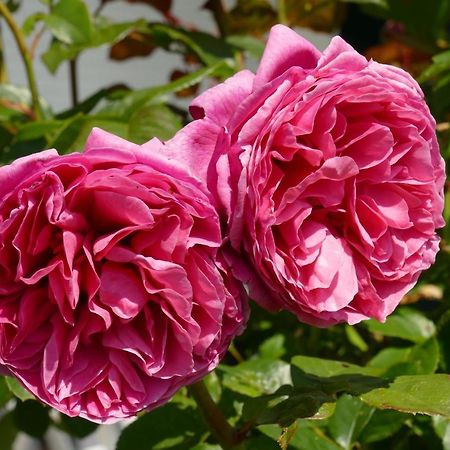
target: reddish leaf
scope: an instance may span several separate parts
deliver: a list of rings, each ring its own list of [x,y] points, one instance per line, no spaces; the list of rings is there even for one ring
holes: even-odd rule
[[[152,53],[155,48],[149,35],[135,31],[134,31],[120,41],[113,45],[110,50],[110,58],[114,60],[124,60],[132,57],[147,56]]]
[[[186,97],[190,97],[195,96],[197,92],[200,85],[196,84],[183,89],[178,91],[175,95],[182,98]],[[181,70],[175,70],[171,73],[170,80],[170,81],[174,81],[188,74],[189,73]]]

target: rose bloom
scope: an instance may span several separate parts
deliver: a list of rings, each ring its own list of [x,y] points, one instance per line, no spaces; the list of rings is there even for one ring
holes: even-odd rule
[[[245,317],[239,285],[233,280],[218,250],[222,240],[218,217],[208,197],[200,188],[200,183],[189,176],[183,168],[159,156],[161,143],[155,139],[141,147],[99,130],[94,130],[88,140],[84,153],[59,156],[54,149],[28,156],[0,169],[0,367],[18,378],[26,388],[44,402],[70,416],[80,416],[96,422],[110,422],[133,415],[145,408],[152,408],[166,401],[182,386],[200,379],[216,367],[233,337],[243,329]]]
[[[236,251],[248,259],[247,266],[236,257],[235,271],[246,283],[253,298],[267,308],[291,310],[302,321],[319,326],[325,326],[341,322],[353,324],[370,317],[382,321],[393,311],[403,296],[416,282],[421,272],[433,263],[440,241],[434,230],[442,225],[444,167],[434,131],[435,125],[418,84],[404,70],[367,60],[339,37],[335,37],[323,54],[289,28],[280,25],[273,27],[257,75],[245,70],[196,98],[190,111],[196,120],[177,135],[166,147],[166,153],[181,161],[202,178],[215,198],[223,219],[228,225],[230,241]]]

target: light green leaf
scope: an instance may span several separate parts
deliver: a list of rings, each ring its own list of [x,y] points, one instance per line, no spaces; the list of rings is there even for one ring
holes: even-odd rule
[[[6,377],[5,380],[7,385],[9,389],[14,395],[14,396],[23,401],[35,398],[33,394],[29,393],[16,378],[12,377]]]
[[[424,342],[411,347],[401,348],[387,348],[382,350],[369,361],[368,366],[382,369],[386,369],[384,376],[391,378],[402,375],[410,375],[429,374],[433,373],[437,368],[439,360],[439,346],[436,338],[432,338]]]
[[[362,402],[359,398],[347,395],[343,395],[337,401],[334,415],[329,419],[329,429],[331,434],[338,444],[339,444],[346,450],[351,450],[354,444],[358,439],[361,432],[368,423],[375,409]]]
[[[121,39],[133,30],[141,28],[146,22],[141,19],[136,21],[120,23],[111,23],[102,18],[97,20],[92,29],[90,36],[82,42],[78,42],[68,43],[67,40],[54,40],[46,52],[42,54],[42,60],[51,73],[55,73],[62,62],[76,58],[80,52],[91,48],[95,48],[107,44],[113,44]]]
[[[219,365],[218,370],[224,371],[223,382],[224,386],[233,391],[252,397],[256,397],[263,394],[270,394],[274,392],[281,386],[287,384],[291,384],[290,369],[290,365],[282,361],[270,359],[257,359],[246,361],[236,366]]]
[[[81,45],[89,43],[92,39],[93,27],[89,11],[85,3],[81,0],[61,0],[52,7],[52,13],[43,18],[45,23],[55,38],[66,44],[74,44]]]
[[[450,376],[445,374],[402,376],[395,379],[388,387],[384,388],[375,389],[362,395],[361,398],[370,405],[382,409],[392,409],[403,412],[414,413],[418,413],[430,415],[441,415],[446,417],[450,417]]]
[[[118,92],[111,96],[110,100],[100,109],[99,113],[104,113],[128,119],[133,112],[140,107],[151,102],[154,104],[162,103],[166,101],[170,95],[199,83],[206,78],[215,76],[221,69],[225,63],[221,61],[214,65],[203,68],[182,77],[172,82],[163,85],[135,91]]]
[[[384,336],[395,337],[411,341],[416,343],[420,343],[434,336],[436,331],[434,323],[418,312],[412,309],[403,307],[398,309],[395,313],[388,317],[385,323],[380,323],[374,320],[365,321],[364,323],[371,332],[380,334]]]
[[[355,326],[346,325],[345,327],[345,331],[347,338],[352,345],[353,345],[361,351],[364,352],[368,351],[369,348],[367,344],[363,339],[357,330]]]
[[[26,36],[30,35],[34,30],[37,24],[38,23],[43,20],[46,16],[47,15],[41,12],[37,12],[27,17],[22,26],[23,31]]]
[[[275,359],[281,358],[286,352],[285,347],[285,336],[281,334],[276,334],[263,342],[259,347],[259,353],[262,358]]]
[[[133,113],[129,120],[128,138],[134,143],[141,144],[154,137],[164,140],[171,138],[182,126],[180,117],[176,114],[167,106],[161,104],[159,105],[148,105],[138,109]]]
[[[375,377],[383,375],[383,370],[375,367],[364,367],[344,362],[319,358],[304,356],[296,356],[291,359],[291,363],[305,372],[311,374],[321,377],[329,377],[337,375],[350,374],[358,374]]]
[[[306,420],[298,420],[297,423],[298,424],[296,433],[292,438],[290,442],[290,447],[299,450],[342,450],[342,448],[335,443],[328,437],[324,434],[322,430],[313,423]],[[262,425],[257,428],[265,434],[275,440],[278,440],[282,433],[282,429],[276,425]]]

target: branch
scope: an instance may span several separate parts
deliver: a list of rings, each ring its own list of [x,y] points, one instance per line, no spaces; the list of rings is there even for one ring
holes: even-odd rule
[[[5,3],[1,0],[0,1],[0,15],[3,16],[15,39],[25,67],[28,85],[31,95],[31,104],[35,119],[37,120],[42,119],[43,115],[39,99],[38,91],[31,59],[29,50],[26,45],[24,35]]]
[[[222,411],[218,407],[210,395],[203,381],[200,381],[188,387],[188,390],[190,394],[194,399],[199,407],[205,420],[210,428],[211,432],[224,450],[239,450],[236,440],[236,434],[234,429],[228,422]]]

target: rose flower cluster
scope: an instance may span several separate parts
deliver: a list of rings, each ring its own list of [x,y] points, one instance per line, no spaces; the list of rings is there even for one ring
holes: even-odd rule
[[[272,310],[288,309],[302,321],[320,327],[342,322],[353,324],[370,317],[383,321],[434,260],[440,242],[435,230],[442,226],[444,167],[434,132],[435,125],[417,83],[401,69],[368,61],[337,36],[322,54],[292,30],[280,25],[273,28],[256,75],[245,70],[200,95],[190,106],[194,120],[166,143],[154,139],[141,147],[99,130],[93,130],[83,152],[60,156],[54,149],[25,157],[0,168],[0,371],[17,377],[37,398],[64,413],[98,422],[111,422],[164,403],[181,387],[199,380],[216,367],[234,337],[243,331],[248,314],[247,297]]]

